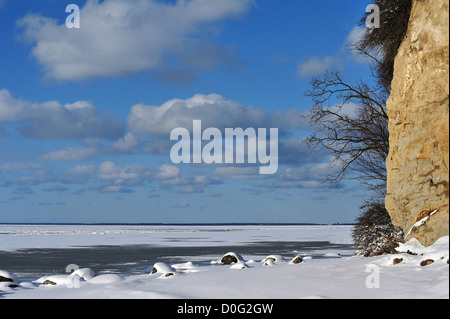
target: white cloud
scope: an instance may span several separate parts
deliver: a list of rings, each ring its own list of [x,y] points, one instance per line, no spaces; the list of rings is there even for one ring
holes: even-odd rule
[[[254,0],[179,0],[175,4],[154,0],[105,0],[101,2],[97,0],[88,0],[80,12],[81,25],[79,29],[68,29],[64,24],[58,25],[57,21],[35,14],[29,14],[18,22],[18,26],[23,30],[22,37],[33,44],[32,54],[42,66],[47,77],[58,80],[73,80],[78,81],[98,77],[115,77],[150,70],[158,70],[160,78],[165,69],[170,69],[169,60],[176,59],[181,65],[180,70],[192,71],[209,69],[218,65],[233,63],[236,59],[231,49],[219,47],[206,38],[208,28],[226,19],[239,17],[248,12]]]
[[[119,185],[110,185],[99,189],[100,192],[107,193],[131,193],[132,191],[130,188]]]
[[[351,45],[359,42],[363,35],[366,29],[364,27],[354,26],[347,36],[344,40],[342,45],[336,53],[322,57],[316,56],[312,56],[302,61],[297,64],[297,78],[307,78],[321,74],[328,70],[331,71],[339,71],[343,69],[346,63],[369,63],[371,59],[366,56],[359,55],[355,51],[351,49]]]
[[[334,70],[338,70],[342,68],[342,62],[340,57],[336,55],[337,56],[328,56],[321,58],[314,56],[303,62],[299,62],[297,65],[297,76],[300,78],[305,78],[323,73],[327,70],[333,69]]]
[[[88,182],[94,174],[95,172],[95,167],[92,165],[78,165],[70,169],[65,170],[61,177],[61,182],[65,184],[84,184]]]
[[[45,154],[39,157],[40,160],[53,161],[67,162],[72,161],[78,161],[93,157],[98,155],[98,150],[91,148],[68,147],[61,150],[56,151]]]
[[[4,162],[6,163],[0,163],[0,171],[5,171],[9,172],[16,171],[20,171],[33,170],[44,169],[43,165],[39,163],[27,162],[28,163],[22,162],[10,163]]]
[[[91,102],[85,101],[78,101],[74,103],[64,105],[56,101],[50,101],[42,103],[37,103],[15,98],[7,89],[0,89],[0,123],[11,122],[18,122],[27,121],[25,125],[17,128],[24,136],[28,137],[44,139],[64,139],[99,138],[114,139],[123,135],[124,126],[122,120],[115,118],[108,114],[97,114],[95,106]]]
[[[158,169],[153,175],[154,178],[161,180],[173,179],[179,176],[181,172],[180,168],[177,166],[165,164],[162,164]]]
[[[150,171],[147,167],[140,165],[129,165],[124,167],[118,166],[112,161],[103,162],[99,167],[96,175],[100,180],[105,181],[113,182],[116,186],[119,185],[133,186],[139,184],[149,176],[149,171]]]
[[[113,143],[110,148],[112,152],[125,153],[134,153],[138,152],[139,142],[135,135],[132,135],[134,134],[128,132],[126,135]]]
[[[16,176],[7,181],[8,184],[11,185],[13,184],[21,186],[32,186],[57,181],[57,177],[51,172],[44,168],[45,169],[39,169],[31,171],[25,175]]]
[[[308,182],[313,181],[318,183],[314,185],[317,185],[325,179],[330,170],[330,163],[318,163],[320,164],[307,165],[300,167],[292,168],[294,167],[285,168],[287,169],[281,171],[279,176],[280,180],[285,181],[297,181]]]
[[[355,44],[359,42],[362,38],[366,30],[366,28],[361,26],[355,26],[348,35],[346,39],[346,44]]]
[[[271,114],[262,109],[259,109],[252,106],[247,106],[239,102],[228,99],[218,94],[210,94],[208,95],[199,94],[187,99],[173,99],[159,106],[155,106],[140,104],[134,105],[131,110],[127,120],[128,129],[138,134],[163,135],[168,136],[174,128],[182,127],[191,131],[193,120],[202,120],[202,129],[213,127],[223,130],[225,128],[262,128],[277,127],[282,130],[292,128],[303,128],[308,127],[307,121],[298,110],[277,111]]]

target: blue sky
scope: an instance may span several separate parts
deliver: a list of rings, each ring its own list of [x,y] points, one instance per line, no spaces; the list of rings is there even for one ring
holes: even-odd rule
[[[304,95],[311,78],[328,70],[340,70],[349,81],[370,76],[368,64],[348,50],[347,44],[356,40],[363,30],[358,24],[369,2],[349,0],[336,1],[260,0],[198,0],[170,1],[148,0],[59,1],[53,0],[0,0],[0,222],[121,222],[125,223],[306,222],[329,223],[354,221],[360,205],[368,193],[364,187],[352,181],[345,181],[337,187],[322,183],[330,168],[329,155],[324,152],[311,152],[298,141],[312,130],[303,116],[313,105]],[[176,165],[170,161],[170,131],[176,127],[188,127],[197,118],[207,126],[222,129],[228,127],[279,128],[279,167],[276,175],[260,176],[255,165]],[[66,6],[73,3],[80,6],[80,29],[66,27]]]

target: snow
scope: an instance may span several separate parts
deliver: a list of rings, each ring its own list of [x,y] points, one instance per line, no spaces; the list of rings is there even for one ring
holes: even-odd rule
[[[89,284],[107,284],[116,283],[121,281],[124,279],[120,276],[115,274],[104,274],[95,277],[89,280],[88,281]]]
[[[338,251],[325,251],[320,258],[312,257],[309,252],[305,253],[293,251],[291,256],[283,256],[274,251],[269,255],[259,258],[225,250],[223,256],[230,254],[236,257],[237,262],[227,266],[214,257],[209,264],[197,263],[193,260],[172,264],[157,262],[145,273],[134,275],[108,274],[96,274],[95,269],[86,268],[76,269],[70,274],[62,274],[42,277],[35,281],[21,281],[9,270],[0,270],[0,276],[8,278],[14,277],[21,287],[11,288],[5,283],[0,284],[0,299],[181,299],[311,299],[322,298],[341,299],[345,298],[368,299],[408,299],[412,298],[449,299],[449,237],[445,236],[429,247],[423,247],[417,240],[413,239],[400,246],[397,254],[372,257],[363,257],[342,254]],[[308,241],[329,240],[334,243],[351,243],[351,226],[241,226],[151,227],[124,226],[104,227],[74,227],[68,228],[60,226],[0,226],[0,250],[22,249],[28,247],[68,247],[72,245],[127,244],[150,242],[164,246],[177,245],[194,246],[210,244],[226,246],[233,244],[243,246],[256,241]],[[302,258],[303,262],[295,264],[291,261],[298,256]],[[425,260],[434,260],[431,264],[424,266],[419,265]],[[43,284],[47,279],[57,284]],[[394,265],[394,259],[402,260]],[[52,240],[58,235],[58,241]],[[174,238],[182,240],[176,242]]]
[[[419,228],[421,226],[433,215],[439,211],[437,210],[435,210],[430,213],[430,214],[416,222],[410,229],[405,236],[406,237],[408,237],[411,232],[415,229]]]
[[[83,269],[78,269],[72,272],[71,275],[73,276],[77,276],[84,279],[84,280],[88,280],[92,279],[96,276],[95,271],[89,268],[81,268]]]

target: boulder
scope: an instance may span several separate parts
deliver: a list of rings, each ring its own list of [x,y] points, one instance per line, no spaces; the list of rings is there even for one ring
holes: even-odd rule
[[[37,282],[41,282],[44,286],[65,285],[72,287],[77,284],[80,280],[83,280],[80,278],[74,278],[74,276],[68,275],[50,275],[52,276],[48,276],[40,278]]]
[[[403,262],[403,258],[395,258],[393,261],[393,265],[399,264],[399,263]]]
[[[157,262],[159,263],[155,263],[153,268],[151,274],[161,274],[161,277],[167,277],[174,276],[176,272],[176,270],[170,266],[165,263],[161,262]]]
[[[240,254],[233,252],[228,252],[221,258],[220,262],[211,262],[214,263],[221,264],[230,265],[241,262],[245,262],[243,258]]]
[[[0,276],[0,282],[14,282],[11,278],[7,278],[2,276]]]
[[[281,263],[286,262],[285,258],[283,256],[279,255],[269,255],[262,261],[265,263],[270,260],[274,263]]]
[[[420,266],[425,266],[430,265],[434,263],[434,260],[430,259],[426,259],[428,260],[424,260],[420,262]]]
[[[293,264],[298,264],[303,262],[303,258],[301,256],[297,256],[295,257],[288,263]]]
[[[234,263],[237,263],[238,262],[237,258],[233,255],[226,255],[222,257],[221,262],[226,265],[230,265]]]
[[[15,288],[19,287],[19,281],[18,277],[14,274],[6,271],[0,270],[0,283],[4,283],[4,286],[6,286],[10,288]]]
[[[10,282],[19,283],[19,278],[13,273],[7,271],[1,270],[0,271],[0,282]]]

